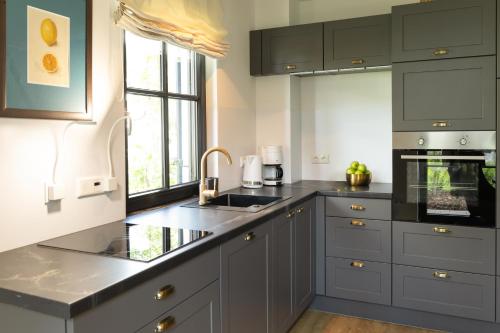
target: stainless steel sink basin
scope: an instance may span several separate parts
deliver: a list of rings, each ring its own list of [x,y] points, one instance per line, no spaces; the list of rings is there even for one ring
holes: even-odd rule
[[[291,198],[291,196],[284,197],[268,196],[261,196],[238,194],[225,194],[208,201],[207,205],[201,206],[195,201],[182,206],[185,207],[192,208],[213,209],[246,212],[258,212],[262,210]]]

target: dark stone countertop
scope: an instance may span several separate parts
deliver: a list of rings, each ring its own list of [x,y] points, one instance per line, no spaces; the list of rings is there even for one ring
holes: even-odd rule
[[[310,199],[318,195],[376,198],[391,199],[391,186],[387,184],[372,184],[370,188],[356,189],[349,188],[342,182],[303,181],[278,188],[266,188],[257,190],[235,189],[227,192],[263,195],[292,196],[292,198],[257,213],[246,213],[207,209],[201,209],[180,207],[184,202],[144,212],[128,217],[125,222],[139,224],[151,224],[172,227],[209,230],[214,234],[148,263],[42,247],[35,244],[6,252],[0,253],[0,302],[67,319],[72,318],[156,276],[161,273],[178,265],[290,209],[290,207]],[[120,221],[113,223],[124,223]]]

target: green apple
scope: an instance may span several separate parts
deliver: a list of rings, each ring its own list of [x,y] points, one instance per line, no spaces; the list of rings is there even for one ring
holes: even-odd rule
[[[365,173],[365,174],[370,175],[371,173],[371,171],[370,170],[366,170]]]
[[[355,173],[356,175],[360,175],[364,174],[364,172],[359,170],[358,169]]]
[[[368,170],[365,164],[359,164],[358,168],[357,169],[357,170],[363,172],[361,173],[365,173]]]
[[[350,167],[353,169],[357,169],[359,165],[359,162],[358,161],[354,161],[352,162]]]
[[[354,174],[356,170],[351,168],[348,168],[346,171],[347,174],[349,175]]]

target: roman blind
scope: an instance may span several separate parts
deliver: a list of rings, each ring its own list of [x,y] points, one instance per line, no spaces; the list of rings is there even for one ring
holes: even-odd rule
[[[143,37],[158,40],[170,42],[208,56],[219,58],[225,57],[229,49],[229,44],[224,41],[227,33],[223,25],[222,7],[219,0],[116,0],[115,21],[119,27]]]

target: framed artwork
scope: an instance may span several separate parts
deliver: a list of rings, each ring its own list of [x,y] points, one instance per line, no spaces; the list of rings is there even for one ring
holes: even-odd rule
[[[92,0],[0,0],[0,117],[76,120],[92,120]]]

